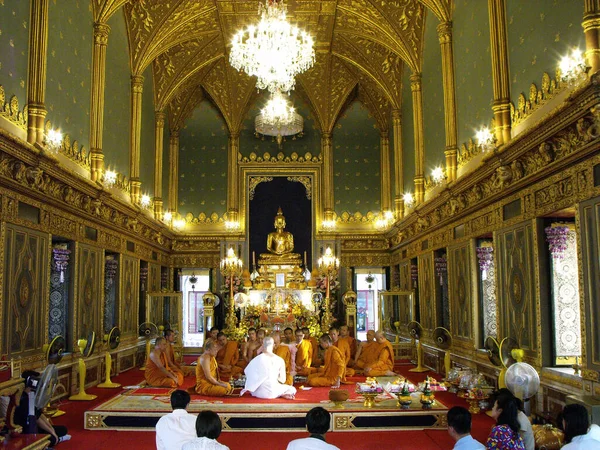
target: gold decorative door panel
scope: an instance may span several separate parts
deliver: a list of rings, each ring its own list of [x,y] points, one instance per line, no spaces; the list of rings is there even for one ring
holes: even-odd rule
[[[579,216],[580,220],[582,260],[582,282],[585,308],[583,316],[585,323],[585,342],[584,340],[587,367],[600,372],[600,276],[600,198],[596,197],[580,204]]]
[[[120,323],[121,330],[124,337],[131,336],[137,337],[138,333],[139,283],[139,271],[140,263],[139,259],[124,255],[122,255],[121,274],[121,298],[119,304],[120,309],[119,316],[121,318]]]
[[[538,312],[536,308],[536,287],[535,276],[533,222],[524,222],[505,230],[497,232],[494,237],[494,242],[498,242],[497,253],[498,312],[500,328],[499,333],[500,338],[509,337],[516,339],[521,347],[532,362],[537,363],[539,358],[538,326],[540,327]]]
[[[400,263],[399,266],[400,286],[399,286],[401,290],[411,290],[411,278],[410,261],[408,260]]]
[[[474,326],[473,321],[475,306],[475,296],[473,295],[472,274],[472,255],[471,251],[472,247],[471,242],[465,242],[460,245],[448,249],[448,268],[451,332],[455,339],[455,344],[472,347],[474,332]]]
[[[103,329],[102,325],[103,309],[103,283],[104,253],[102,249],[84,244],[77,243],[76,246],[77,261],[75,266],[77,271],[75,309],[78,312],[75,314],[77,326],[74,336],[75,340],[81,338],[86,338],[91,331],[95,331],[99,337]]]
[[[418,272],[419,294],[420,316],[420,323],[425,331],[423,335],[427,336],[431,335],[431,331],[437,326],[436,322],[435,299],[435,287],[434,260],[433,253],[428,253],[418,257]]]
[[[160,266],[156,264],[150,263],[148,265],[149,270],[148,271],[148,283],[147,292],[156,292],[160,291],[160,285],[161,273]]]
[[[9,224],[5,224],[5,261],[2,286],[4,301],[0,323],[2,324],[2,341],[1,354],[10,354],[11,358],[19,357],[24,358],[40,352],[43,344],[47,342],[48,328],[48,321],[49,253],[49,235]]]

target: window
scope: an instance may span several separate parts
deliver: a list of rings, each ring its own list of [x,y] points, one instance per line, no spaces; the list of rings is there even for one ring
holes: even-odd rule
[[[202,299],[203,295],[210,290],[210,269],[186,270],[181,271],[181,289],[183,293],[183,317],[184,325],[182,342],[185,347],[202,347],[204,343],[204,335],[207,330],[204,330],[204,311]]]

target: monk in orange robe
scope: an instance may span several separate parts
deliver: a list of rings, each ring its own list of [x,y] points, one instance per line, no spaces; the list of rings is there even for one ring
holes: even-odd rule
[[[285,363],[286,377],[285,384],[292,386],[293,385],[292,364],[292,358],[290,348],[286,345],[281,343],[281,337],[279,332],[275,332],[270,336],[274,339],[274,344],[273,353],[283,359]]]
[[[302,329],[298,328],[295,333],[297,351],[296,352],[295,363],[296,375],[307,376],[316,371],[316,369],[311,367],[312,355],[312,343],[308,340],[304,339],[304,334]]]
[[[166,351],[166,356],[168,364],[172,371],[176,373],[181,373],[183,377],[192,374],[193,368],[186,366],[185,367],[181,365],[175,360],[174,347],[173,347],[177,337],[177,334],[172,329],[168,329],[164,331],[165,338],[167,342]]]
[[[354,369],[349,368],[349,364],[351,364],[351,350],[347,340],[339,340],[339,329],[333,327],[329,329],[329,334],[332,340],[334,346],[338,348],[341,352],[346,366],[346,376],[353,376],[355,373]]]
[[[340,333],[339,340],[345,340],[348,342],[351,352],[351,356],[350,365],[353,366],[356,354],[357,348],[357,343],[354,337],[350,335],[349,328],[347,325],[340,326]]]
[[[242,370],[237,364],[239,360],[239,354],[238,343],[235,341],[228,341],[227,336],[222,332],[218,332],[217,341],[220,346],[220,349],[217,354],[216,357],[220,374],[232,377],[240,374]]]
[[[309,341],[311,344],[311,366],[316,368],[321,367],[322,361],[319,357],[319,352],[320,348],[317,338],[310,336],[310,329],[305,326],[302,330],[304,334],[304,339]]]
[[[146,363],[145,378],[149,386],[175,388],[181,386],[183,382],[183,374],[180,372],[174,372],[169,366],[166,355],[167,343],[166,339],[163,337],[158,337],[155,341],[155,348],[150,353]]]
[[[328,334],[324,334],[319,341],[320,345],[325,349],[324,359],[325,363],[324,367],[316,373],[309,375],[308,380],[308,385],[318,387],[328,386],[339,387],[341,382],[345,378],[346,368],[344,358],[340,350],[334,346],[330,336]]]
[[[194,389],[196,393],[202,395],[220,397],[228,395],[233,392],[233,387],[228,383],[220,380],[218,366],[215,356],[218,352],[220,348],[217,341],[211,339],[206,342],[204,346],[204,353],[198,359],[198,363],[196,369],[196,384]]]
[[[367,366],[369,366],[376,361],[378,356],[379,344],[375,340],[375,334],[374,330],[367,330],[367,340],[361,343],[357,352],[355,363],[355,368],[359,369],[363,369]]]
[[[245,359],[248,363],[255,357],[256,357],[260,349],[262,348],[263,340],[265,336],[265,330],[259,329],[256,333],[256,339],[253,341],[249,341],[247,346],[245,354]]]
[[[246,358],[247,351],[248,347],[252,345],[257,340],[257,336],[256,329],[252,327],[248,329],[248,336],[246,341],[242,343],[241,350],[241,357],[236,365],[243,371],[249,362]]]
[[[377,331],[375,334],[375,339],[378,344],[376,361],[364,367],[364,374],[369,377],[386,376],[392,376],[397,375],[393,372],[394,362],[394,351],[392,345],[385,337],[382,331]]]

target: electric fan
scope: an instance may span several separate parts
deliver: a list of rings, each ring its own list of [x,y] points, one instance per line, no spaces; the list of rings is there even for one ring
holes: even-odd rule
[[[407,327],[411,336],[412,336],[415,341],[417,356],[417,367],[409,370],[411,372],[426,372],[430,370],[422,366],[423,352],[422,345],[420,340],[422,333],[422,327],[420,323],[415,321],[411,321]]]
[[[81,355],[78,362],[79,382],[79,389],[78,393],[69,397],[69,400],[82,401],[87,401],[94,400],[98,396],[91,394],[87,394],[85,391],[86,365],[84,359],[92,354],[96,343],[96,335],[94,331],[90,331],[88,335],[87,339],[79,339],[77,342]]]
[[[121,386],[121,384],[112,382],[110,377],[112,365],[112,358],[110,354],[110,350],[115,350],[119,346],[120,342],[120,335],[121,333],[119,327],[113,327],[110,331],[108,335],[104,335],[104,341],[108,348],[106,349],[105,358],[105,381],[97,386],[100,388],[117,388]]]
[[[499,375],[498,382],[498,388],[506,388],[505,377],[507,369],[513,364],[518,361],[522,361],[523,357],[523,351],[519,347],[518,343],[514,338],[506,337],[500,343],[500,357],[503,367]]]
[[[447,378],[451,368],[451,356],[449,350],[452,345],[452,337],[450,333],[446,328],[442,327],[437,327],[434,331],[433,335],[436,346],[441,350],[445,350],[444,355],[444,362],[445,374]]]
[[[533,366],[523,362],[515,362],[506,370],[505,381],[507,387],[515,396],[523,401],[525,411],[528,416],[529,414],[530,406],[528,400],[536,394],[540,386],[540,381],[539,374]]]
[[[159,333],[158,328],[154,323],[150,322],[143,322],[139,327],[139,335],[146,339],[146,351],[145,349],[146,359],[144,365],[140,370],[145,370],[145,366],[149,357],[151,349],[151,340],[157,337]]]
[[[53,338],[50,344],[44,344],[42,348],[45,354],[47,365],[56,365],[61,361],[64,355],[64,351],[66,346],[66,342],[63,336],[58,335]],[[43,409],[45,415],[50,418],[62,416],[65,412],[56,408],[51,407],[49,402]]]
[[[485,341],[484,346],[487,352],[489,360],[494,366],[498,367],[502,367],[502,361],[500,357],[500,347],[498,342],[493,336],[488,336]]]

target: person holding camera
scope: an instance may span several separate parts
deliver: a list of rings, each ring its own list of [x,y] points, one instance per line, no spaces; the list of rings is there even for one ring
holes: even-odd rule
[[[49,418],[44,415],[41,409],[34,407],[36,391],[40,376],[39,372],[29,370],[23,372],[21,376],[25,381],[25,388],[21,396],[19,403],[14,412],[14,422],[22,427],[24,434],[33,434],[37,433],[44,434],[50,434],[50,447],[54,447],[58,443],[72,439],[66,427],[59,425],[53,425]]]

